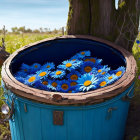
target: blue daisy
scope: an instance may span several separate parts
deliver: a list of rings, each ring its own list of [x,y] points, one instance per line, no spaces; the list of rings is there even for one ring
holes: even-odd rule
[[[68,60],[73,61],[75,62],[80,60],[82,59],[78,57],[80,56],[76,54],[77,55],[75,55]]]
[[[77,52],[78,57],[83,59],[83,58],[87,56],[91,56],[91,52],[89,51],[82,51],[78,53]]]
[[[77,87],[73,86],[72,88],[71,86],[67,92],[68,93],[77,93],[78,91],[77,92]]]
[[[82,74],[89,73],[96,69],[97,68],[95,68],[93,63],[89,61],[86,62],[85,61],[81,67],[81,72]]]
[[[43,69],[43,70],[38,71],[36,72],[37,76],[41,79],[43,78],[47,78],[50,72],[51,71],[47,71]]]
[[[21,71],[25,73],[30,73],[30,68],[32,68],[28,65],[23,63],[20,68]]]
[[[41,65],[37,63],[35,63],[30,67],[30,71],[33,73],[34,73],[41,69]]]
[[[110,67],[109,69],[108,65],[104,65],[104,66],[101,65],[97,67],[97,75],[99,76],[103,76],[109,72],[110,71]]]
[[[118,80],[118,77],[114,74],[108,74],[104,77],[108,79],[108,83],[106,84],[111,84]]]
[[[19,71],[13,76],[18,77],[23,77],[24,78],[28,76],[29,75],[25,72],[23,71]]]
[[[55,68],[55,64],[52,62],[48,62],[42,66],[41,69],[50,70],[56,69]]]
[[[39,79],[38,76],[34,75],[29,75],[25,80],[25,84],[29,86],[33,86]]]
[[[100,78],[97,85],[100,89],[101,88],[107,86],[109,82],[108,78],[104,77],[105,78]]]
[[[81,75],[81,79],[80,77],[77,82],[79,87],[79,91],[85,91],[83,92],[88,91],[92,89],[96,89],[96,86],[98,82],[97,76],[96,78],[95,75],[85,74],[82,76]]]
[[[26,82],[25,81],[25,78],[24,78],[20,76],[15,76],[15,79],[22,83]]]
[[[64,77],[66,74],[67,73],[63,70],[57,70],[55,71],[54,71],[49,74],[51,78],[56,79],[60,79],[64,78]]]
[[[126,68],[125,70],[125,67],[122,66],[120,67],[116,70],[113,70],[109,72],[112,74],[114,73],[117,77],[121,77],[125,72]]]
[[[95,65],[96,67],[100,65],[101,65],[102,61],[102,59],[98,59],[94,57],[86,57],[84,60],[84,62],[90,62],[94,63],[94,67]]]
[[[70,80],[74,81],[78,80],[79,77],[80,79],[81,74],[77,71],[71,71],[67,76],[68,80]]]
[[[48,84],[47,86],[49,90],[53,91],[57,91],[59,86],[60,82],[59,80],[50,80],[49,79]]]
[[[58,89],[59,92],[67,93],[69,90],[71,86],[70,87],[70,82],[67,80],[62,80],[64,81],[60,81]]]
[[[79,67],[80,67],[80,66],[82,62],[80,61],[75,62],[73,61],[65,60],[67,61],[63,61],[62,64],[63,65],[58,65],[58,67],[57,68],[66,70],[71,71]]]
[[[70,81],[70,86],[73,87],[79,86],[78,85],[77,81],[71,81],[70,79],[69,83]]]
[[[45,80],[39,79],[36,83],[35,81],[34,87],[42,90],[48,90],[48,86],[47,88],[48,84],[48,79],[46,78]]]

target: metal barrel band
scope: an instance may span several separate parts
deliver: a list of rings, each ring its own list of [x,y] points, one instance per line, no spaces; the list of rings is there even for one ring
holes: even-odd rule
[[[129,96],[131,92],[134,88],[133,86],[132,86],[126,95],[122,97],[122,100],[125,101],[131,101],[131,99],[136,95],[134,94],[131,96]]]

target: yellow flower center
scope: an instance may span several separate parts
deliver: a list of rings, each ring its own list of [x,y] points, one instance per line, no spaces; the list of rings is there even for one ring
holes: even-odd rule
[[[61,87],[63,88],[61,89],[67,90],[68,89],[68,85],[67,84],[63,84]]]
[[[43,81],[42,84],[44,85],[48,85],[48,82],[47,81]]]
[[[46,75],[48,73],[44,72],[42,72],[38,75],[42,77]]]
[[[63,74],[62,73],[61,71],[57,71],[56,74],[57,75]]]
[[[86,54],[84,53],[86,52],[81,52],[82,55]]]
[[[92,68],[93,67],[87,66],[84,68],[84,71],[88,73],[91,72]]]
[[[68,91],[68,93],[72,93],[72,91]]]
[[[78,76],[76,75],[71,75],[70,79],[73,80],[77,80],[78,78]]]
[[[36,68],[38,68],[38,65],[33,66]]]
[[[116,74],[116,76],[121,76],[122,75],[122,71],[118,71]]]
[[[107,78],[109,79],[110,80],[114,77],[111,76]]]
[[[35,81],[36,77],[32,76],[34,77],[30,77],[28,80],[30,83],[34,81]]]
[[[88,80],[84,82],[84,86],[86,86],[86,87],[91,85],[92,83],[92,82]]]
[[[74,61],[76,61],[76,59],[71,60]]]
[[[71,82],[71,84],[69,85],[74,86],[78,84],[75,82]]]
[[[24,69],[25,72],[27,72],[27,69]]]
[[[107,72],[103,72],[102,75],[103,75]]]
[[[101,68],[100,70],[99,68],[98,73],[102,72]]]
[[[67,67],[71,67],[73,65],[71,63],[67,63],[66,66]]]
[[[52,85],[53,87],[57,87],[57,83],[55,82],[53,82]]]
[[[90,61],[94,63],[97,61],[93,58],[88,58],[84,60],[86,61],[84,62]]]
[[[106,81],[104,81],[100,83],[100,85],[101,87],[106,85]]]
[[[48,65],[47,68],[50,68],[50,65]]]

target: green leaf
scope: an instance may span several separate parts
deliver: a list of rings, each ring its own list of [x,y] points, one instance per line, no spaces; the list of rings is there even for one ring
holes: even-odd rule
[[[123,8],[121,7],[125,6],[126,2],[124,1],[123,1],[119,3],[119,8]]]

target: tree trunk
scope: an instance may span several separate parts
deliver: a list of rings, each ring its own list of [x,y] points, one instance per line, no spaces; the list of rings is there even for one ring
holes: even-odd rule
[[[125,5],[120,8],[120,6],[116,11],[115,6],[115,0],[69,0],[69,10],[67,26],[67,31],[69,35],[73,34],[73,35],[77,34],[86,35],[90,35],[105,39],[113,42],[116,44],[121,46],[131,52],[132,51],[132,47],[138,33],[139,18],[140,12],[140,0],[127,0],[125,1]],[[123,1],[124,0],[120,0],[119,2]]]

